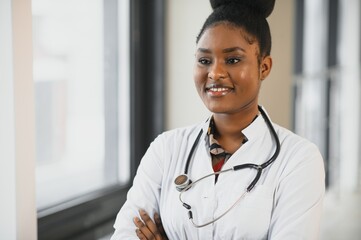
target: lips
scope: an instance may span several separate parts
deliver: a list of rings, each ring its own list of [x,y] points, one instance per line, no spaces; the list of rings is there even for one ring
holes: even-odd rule
[[[210,86],[205,88],[207,89],[205,89],[208,95],[209,94],[211,96],[223,96],[227,94],[233,90],[234,89],[229,87],[223,86],[219,86],[214,85]]]

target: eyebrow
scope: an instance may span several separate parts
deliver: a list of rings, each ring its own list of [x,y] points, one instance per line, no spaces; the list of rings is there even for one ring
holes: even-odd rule
[[[227,48],[222,50],[223,53],[228,53],[236,51],[239,51],[246,52],[245,49],[238,47],[230,47],[232,48]],[[205,48],[198,48],[197,52],[198,51],[204,53],[210,53],[213,52],[209,49]]]
[[[240,47],[233,47],[231,48],[227,48],[222,51],[223,53],[227,53],[231,52],[238,51],[246,52],[245,49],[244,49]]]

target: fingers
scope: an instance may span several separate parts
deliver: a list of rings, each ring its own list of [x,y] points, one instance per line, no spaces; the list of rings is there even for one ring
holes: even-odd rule
[[[136,231],[136,233],[139,239],[146,239],[150,240],[155,239],[153,234],[152,234],[148,228],[143,222],[142,220],[137,217],[134,217],[133,221],[137,228]]]
[[[140,229],[137,228],[136,230],[136,234],[139,239],[142,240],[147,240],[146,236],[142,233]]]
[[[139,210],[140,216],[144,223],[152,234],[150,239],[161,240],[162,240],[161,234],[160,233],[157,227],[157,226],[149,216],[147,212],[143,210]],[[148,238],[148,235],[147,236]]]
[[[144,210],[140,210],[139,212],[141,219],[137,217],[134,218],[133,221],[137,228],[136,233],[139,239],[156,240],[161,240],[163,239],[157,227],[157,226],[149,216]]]
[[[167,240],[168,239],[162,224],[160,217],[158,213],[155,213],[154,216],[155,223],[158,229],[161,236],[162,236],[164,237],[162,238]]]

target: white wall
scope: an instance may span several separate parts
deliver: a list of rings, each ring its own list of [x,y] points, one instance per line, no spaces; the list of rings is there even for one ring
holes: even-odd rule
[[[32,65],[31,0],[0,0],[0,34],[1,38],[0,45],[0,203],[0,239],[12,240],[17,239],[32,240],[37,238],[36,229],[35,182],[35,166],[34,123],[34,101],[32,75]]]
[[[207,110],[198,96],[193,83],[193,68],[195,48],[195,40],[206,18],[211,12],[211,8],[208,0],[168,0],[167,33],[167,70],[166,77],[167,85],[166,128],[170,129],[203,121],[209,114]],[[289,128],[291,125],[291,113],[292,99],[291,92],[292,72],[293,24],[294,0],[277,0],[275,8],[273,13],[269,19],[273,41],[272,54],[274,61],[273,69],[270,76],[264,81],[261,92],[260,104],[265,105],[272,118],[273,121]]]
[[[211,8],[208,0],[168,0],[168,12],[166,33],[167,50],[166,61],[167,65],[166,82],[166,128],[169,129],[196,123],[203,120],[209,115],[208,111],[204,106],[198,95],[193,82],[193,72],[194,56],[196,44],[196,38],[201,28],[204,21],[211,12]]]
[[[260,99],[260,104],[264,105],[270,114],[273,121],[287,128],[291,128],[292,120],[292,103],[293,99],[292,90],[292,83],[294,36],[294,4],[295,6],[294,0],[276,0],[276,4],[273,12],[268,20],[270,25],[272,38],[272,48],[271,53],[273,60],[273,67],[270,75],[264,82],[261,90]]]

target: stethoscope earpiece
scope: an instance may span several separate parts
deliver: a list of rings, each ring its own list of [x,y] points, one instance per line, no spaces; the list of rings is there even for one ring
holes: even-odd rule
[[[183,174],[175,178],[174,182],[176,186],[176,189],[180,192],[182,191],[189,186],[192,182],[188,176],[189,175]]]

